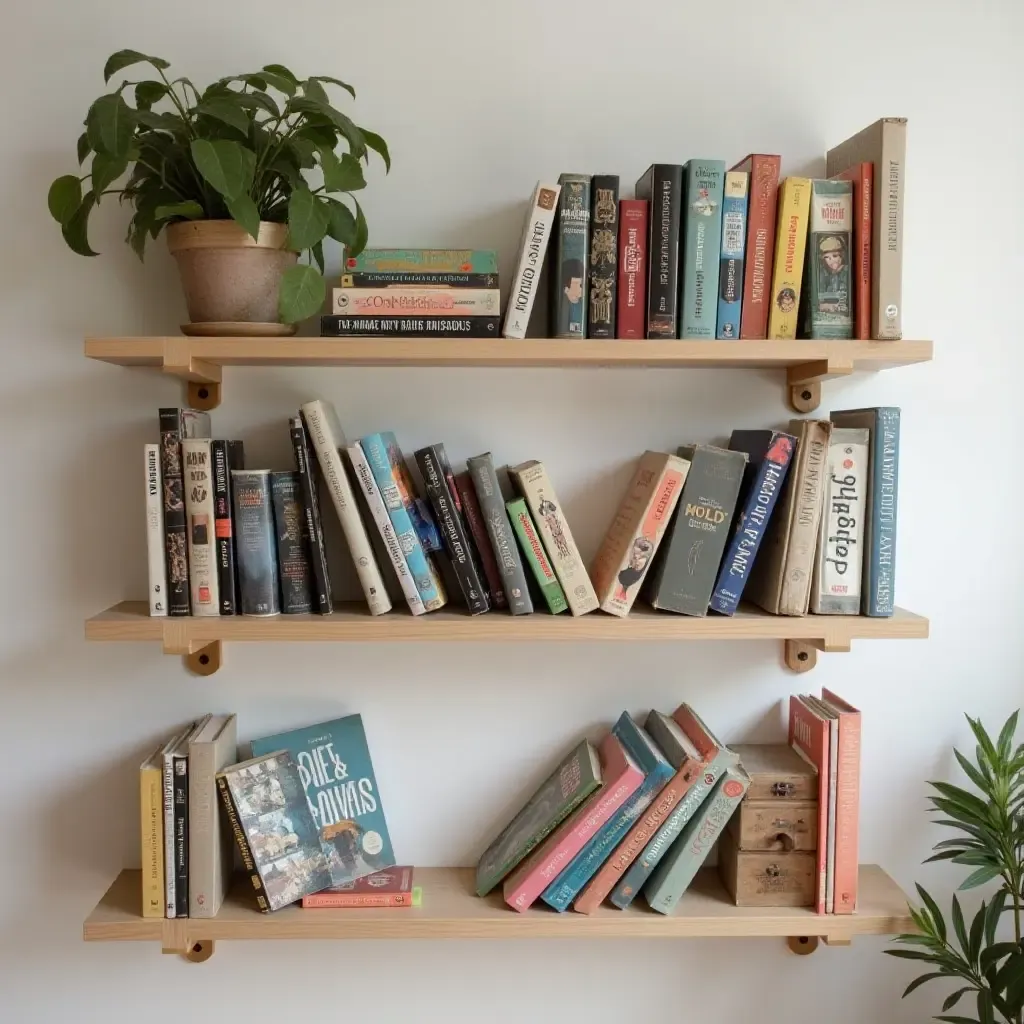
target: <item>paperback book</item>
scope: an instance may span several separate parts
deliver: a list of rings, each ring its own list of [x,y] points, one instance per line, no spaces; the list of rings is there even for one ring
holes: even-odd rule
[[[588,307],[587,338],[614,338],[616,324],[618,223],[619,201],[619,177],[615,175],[594,175],[591,185],[591,212],[588,281],[590,293]]]
[[[502,333],[505,338],[525,338],[536,297],[547,250],[552,234],[561,185],[538,182],[525,220],[515,274],[513,279]]]
[[[589,235],[591,180],[589,175],[573,174],[562,174],[559,178],[560,189],[554,238],[554,258],[551,277],[553,290],[552,311],[552,336],[558,338],[586,338],[587,314],[587,269],[589,261]]]

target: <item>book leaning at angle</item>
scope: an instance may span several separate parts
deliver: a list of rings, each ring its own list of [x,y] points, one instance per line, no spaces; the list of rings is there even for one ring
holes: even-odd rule
[[[156,617],[167,616],[167,571],[165,553],[164,516],[159,444],[145,444],[144,449],[144,465],[146,484],[146,511],[149,607],[150,615]]]
[[[507,514],[519,544],[524,564],[529,570],[551,614],[559,614],[567,610],[569,606],[554,570],[550,563],[524,498],[509,500],[506,504]]]
[[[502,335],[507,338],[525,338],[536,297],[545,256],[552,233],[552,228],[561,189],[561,185],[538,182],[527,212],[516,267],[504,320]]]

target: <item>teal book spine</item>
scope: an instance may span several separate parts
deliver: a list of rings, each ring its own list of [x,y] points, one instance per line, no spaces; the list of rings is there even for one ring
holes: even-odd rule
[[[589,260],[589,229],[591,209],[591,179],[589,175],[563,174],[559,178],[560,191],[554,238],[554,257],[551,274],[553,294],[551,309],[553,318],[552,333],[555,338],[586,338],[588,298],[586,283]]]
[[[681,313],[681,337],[688,339],[714,339],[716,334],[718,307],[718,293],[725,172],[724,160],[689,160],[684,168],[684,238],[680,277]]]
[[[872,436],[871,504],[869,522],[870,539],[868,574],[868,585],[863,610],[866,615],[874,617],[890,617],[894,613],[895,554],[897,522],[899,454],[900,440],[900,409],[895,407],[883,407],[876,410],[876,421]]]
[[[573,859],[541,895],[541,899],[559,912],[564,912],[609,856],[644,811],[674,775],[673,767],[643,729],[634,722],[628,712],[624,712],[612,730],[644,773],[645,777],[638,790]]]
[[[357,257],[346,253],[344,273],[403,273],[420,274],[429,273],[446,274],[466,273],[498,274],[497,252],[493,250],[453,250],[366,248]]]

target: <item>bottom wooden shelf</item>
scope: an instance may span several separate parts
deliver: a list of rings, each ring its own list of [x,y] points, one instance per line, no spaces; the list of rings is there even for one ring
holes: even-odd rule
[[[421,907],[357,910],[303,910],[298,904],[267,915],[258,912],[249,880],[238,877],[220,913],[213,919],[149,920],[141,916],[141,879],[139,870],[123,871],[84,923],[85,941],[160,941],[167,952],[184,952],[216,940],[485,938],[618,938],[749,937],[824,938],[828,943],[845,944],[858,935],[884,935],[913,930],[905,896],[897,884],[877,865],[860,866],[860,907],[855,915],[818,915],[804,908],[738,908],[730,904],[714,870],[703,870],[672,916],[665,917],[636,904],[625,912],[606,905],[593,915],[561,914],[537,906],[522,914],[505,907],[497,893],[481,900],[474,893],[472,868],[417,868],[415,881],[422,889]]]

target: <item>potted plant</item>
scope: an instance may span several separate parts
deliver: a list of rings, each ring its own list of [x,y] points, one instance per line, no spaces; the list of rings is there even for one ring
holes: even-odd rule
[[[285,66],[271,63],[257,72],[221,78],[200,92],[187,77],[169,78],[167,60],[124,49],[110,56],[104,68],[105,82],[129,68],[148,64],[157,76],[126,81],[91,104],[76,148],[80,166],[90,161],[87,172],[58,177],[49,188],[48,206],[71,250],[93,257],[87,234],[89,217],[105,196],[118,196],[134,209],[125,239],[142,259],[147,241],[166,229],[167,243],[179,266],[191,323],[182,329],[199,334],[216,323],[217,330],[252,333],[238,323],[292,324],[318,312],[325,298],[323,241],[330,236],[357,254],[367,243],[367,223],[354,193],[366,186],[361,163],[375,150],[390,170],[388,147],[379,135],[360,127],[330,102],[328,86],[356,95],[351,85],[326,75],[300,80]],[[307,172],[318,172],[316,185],[307,181]],[[307,264],[297,264],[298,254],[307,253]]]
[[[892,956],[921,961],[930,971],[913,980],[904,992],[904,997],[926,982],[948,978],[959,984],[945,999],[936,1020],[958,1024],[1002,1022],[1021,1024],[1024,1007],[1024,947],[1021,942],[1024,868],[1024,744],[1014,746],[1018,713],[1012,714],[994,742],[978,720],[967,719],[977,741],[974,761],[954,749],[954,755],[976,792],[943,782],[929,782],[935,793],[929,799],[942,824],[957,834],[938,843],[928,861],[949,860],[972,869],[959,889],[969,889],[997,879],[1000,885],[990,901],[981,903],[969,926],[955,894],[951,902],[951,929],[937,903],[921,885],[916,886],[923,905],[909,910],[919,932],[896,937],[904,948],[885,950]],[[948,1015],[948,1011],[967,995],[973,995],[977,1016]],[[1012,915],[1012,941],[997,934],[1003,913]]]

